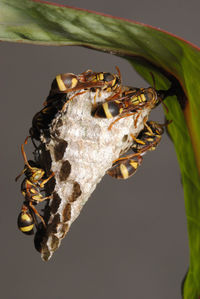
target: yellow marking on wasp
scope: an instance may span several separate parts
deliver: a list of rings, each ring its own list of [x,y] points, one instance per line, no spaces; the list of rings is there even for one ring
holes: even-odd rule
[[[30,188],[32,189],[30,190],[32,194],[36,194],[37,192],[34,188]]]
[[[105,74],[101,73],[99,75],[99,80],[103,80],[104,79],[104,75]]]
[[[42,173],[43,172],[38,172],[40,173],[36,173],[36,174],[31,177],[33,177],[33,181],[37,181],[43,176]]]
[[[153,142],[155,140],[152,138],[148,138],[147,141],[149,142]]]
[[[129,177],[129,173],[127,168],[124,164],[120,164],[120,171],[124,179],[127,179]]]
[[[23,227],[20,227],[20,230],[23,232],[27,232],[32,230],[34,226],[34,224],[31,225]]]
[[[145,142],[139,139],[136,139],[136,142],[142,145],[145,145]]]
[[[130,165],[135,169],[137,169],[138,165],[138,162],[137,162],[133,160],[131,160]]]
[[[79,81],[75,78],[73,78],[72,81],[71,88],[77,87],[76,86],[78,82]]]
[[[152,147],[148,150],[150,151],[154,151],[156,148],[157,147]]]
[[[134,141],[140,144],[144,145],[145,143],[145,142],[141,140],[136,138],[133,134],[130,134]]]
[[[45,107],[47,108],[43,108],[42,113],[47,113],[49,111],[49,107]]]
[[[145,135],[148,136],[152,136],[152,133],[148,132],[145,132]]]
[[[141,102],[145,102],[146,100],[145,95],[143,94],[140,95],[140,100]]]
[[[140,102],[140,101],[138,97],[134,97],[131,99],[131,103],[136,104],[134,105],[138,105]]]
[[[116,82],[116,77],[114,81],[113,79],[112,86],[114,86]]]
[[[106,118],[111,119],[109,118],[113,118],[113,117],[109,110],[108,104],[106,101],[103,105],[104,113],[105,111]]]
[[[41,198],[43,202],[43,200],[42,195],[34,195],[36,196],[32,196],[32,199],[38,202],[39,200],[41,203]]]
[[[61,77],[61,75],[57,75],[56,78],[57,83],[60,91],[65,91],[66,89],[66,87]]]
[[[26,214],[23,214],[21,217],[22,220],[25,221],[30,221],[30,216]]]

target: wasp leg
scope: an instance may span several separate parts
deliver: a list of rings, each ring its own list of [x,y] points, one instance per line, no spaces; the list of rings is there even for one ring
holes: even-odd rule
[[[21,147],[21,150],[24,161],[26,165],[30,168],[31,168],[31,167],[28,162],[25,151],[24,150],[24,145],[25,144],[27,144],[27,141],[30,136],[27,136],[24,143],[24,144],[20,145],[22,146]],[[15,178],[15,181],[17,181],[21,176],[22,175],[24,174],[25,170],[24,168],[19,175]]]
[[[62,109],[62,111],[65,111],[66,110],[66,106],[68,103],[68,102],[73,100],[73,98],[77,96],[85,93],[87,91],[81,91],[83,92],[79,92],[75,94],[71,97],[69,99],[63,106]]]
[[[53,177],[55,177],[53,176],[55,175],[53,171],[50,176],[46,179],[44,180],[39,184],[40,188],[43,188],[46,183]]]
[[[132,134],[130,134],[133,140],[137,143],[143,145],[145,145],[145,142],[143,141],[138,138],[137,138]]]
[[[36,196],[32,196],[32,198],[30,199],[37,201],[38,202],[42,202],[46,200],[51,198],[51,196],[50,196],[39,198],[37,194]]]
[[[144,128],[140,133],[136,139],[134,136],[132,136],[135,142],[133,143],[131,147],[134,152],[137,153],[143,153],[147,151],[148,150],[155,150],[161,139],[164,132],[164,126],[168,125],[168,123],[164,124],[158,124],[157,122],[151,121],[149,121],[145,123]]]
[[[121,116],[114,121],[109,125],[108,130],[111,130],[114,124],[121,119],[127,117],[134,115],[136,112],[131,112],[133,113],[128,113],[124,115]]]
[[[149,136],[154,136],[155,134],[155,132],[154,134],[151,128],[147,123],[146,121],[144,125],[146,127],[149,133]],[[157,125],[157,123],[153,121],[151,123],[155,125]]]
[[[95,92],[94,98],[93,109],[96,108],[97,105],[96,100],[96,99],[99,94],[99,97],[101,97],[101,93],[98,87]]]
[[[141,164],[143,159],[142,156],[139,155],[132,158],[123,157],[126,159],[122,160],[119,160],[115,161],[115,162],[111,169],[108,170],[107,173],[108,174],[113,177],[117,179],[127,179],[133,175],[134,175],[138,168]]]
[[[33,205],[31,201],[29,204],[34,213],[39,217],[43,224],[46,229],[46,225],[45,222],[43,218],[39,213],[35,207]]]
[[[134,121],[134,125],[136,129],[137,123],[137,122],[142,112],[143,111],[139,112]],[[147,121],[147,119],[149,118],[145,117],[143,122],[144,124],[145,125]],[[137,109],[140,110],[140,109],[141,108]]]
[[[122,91],[121,87],[122,86],[118,87],[115,94],[110,96],[105,99],[105,101],[110,101],[120,98],[120,97],[122,93]]]
[[[24,168],[19,175],[15,178],[15,182],[16,181],[24,174],[25,170]]]

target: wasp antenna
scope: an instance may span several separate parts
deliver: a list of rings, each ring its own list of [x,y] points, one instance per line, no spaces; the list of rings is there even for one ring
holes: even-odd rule
[[[24,142],[24,144],[27,144],[28,139],[32,137],[30,136],[31,135],[27,136]]]
[[[16,181],[21,177],[25,170],[24,170],[15,178],[15,182]]]
[[[157,97],[159,97],[159,100],[163,105],[166,110],[167,114],[169,111],[165,103],[164,102],[165,98],[169,96],[171,94],[168,94],[168,90],[160,90],[156,91],[157,93]]]
[[[161,124],[162,127],[166,127],[174,121],[172,120],[165,120],[167,121],[163,124]]]
[[[30,168],[31,168],[30,164],[28,163],[26,155],[24,149],[24,144],[28,144],[27,143],[27,141],[29,137],[30,137],[32,136],[27,136],[24,143],[23,145],[22,143],[21,147],[21,151],[26,165]],[[23,170],[15,179],[16,182],[22,175],[25,171],[25,169],[23,169]]]
[[[122,79],[121,74],[119,67],[117,66],[115,66],[116,69],[119,77],[121,82],[121,77]]]
[[[32,169],[32,168],[29,163],[27,159],[27,158],[24,148],[24,144],[25,144],[27,144],[27,139],[28,141],[29,136],[25,139],[25,143],[21,145],[21,149],[22,155],[24,159],[25,164],[29,167],[28,168]]]

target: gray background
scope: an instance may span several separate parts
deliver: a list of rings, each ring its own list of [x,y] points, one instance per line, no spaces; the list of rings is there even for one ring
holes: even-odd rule
[[[16,226],[16,219],[21,207],[22,199],[20,192],[20,183],[16,184],[14,178],[24,166],[20,151],[20,145],[28,133],[33,115],[42,108],[42,104],[49,91],[51,81],[57,73],[68,72],[79,73],[89,68],[98,71],[107,71],[114,72],[114,66],[118,65],[121,70],[124,84],[138,86],[149,86],[134,71],[128,63],[120,58],[111,55],[78,47],[48,47],[6,43],[1,43],[0,81],[1,85],[1,114],[0,118],[1,136],[1,215],[0,219],[1,235],[0,275],[1,287],[1,298],[7,299],[16,298],[78,299],[123,298],[152,298],[173,299],[180,298],[180,284],[188,265],[188,246],[183,194],[177,160],[173,146],[166,134],[157,150],[146,155],[142,166],[135,176],[126,181],[118,181],[106,175],[100,183],[62,243],[60,248],[48,263],[43,262],[33,246],[33,239],[20,233]],[[134,1],[124,0],[120,2],[113,1],[75,1],[57,1],[57,3],[72,5],[131,19],[153,25],[171,32],[199,45],[199,1],[161,0],[152,1],[146,0]],[[164,117],[161,108],[157,108],[150,118],[162,122]]]

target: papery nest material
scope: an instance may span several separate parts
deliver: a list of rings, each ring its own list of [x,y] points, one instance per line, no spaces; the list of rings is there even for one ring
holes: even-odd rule
[[[92,108],[94,101],[94,97],[96,97],[96,102],[104,102],[111,93],[101,91],[99,95],[91,91],[87,91],[74,97],[66,106],[66,110],[53,120],[50,130],[50,140],[41,135],[41,140],[44,145],[46,150],[49,151],[51,159],[51,170],[55,175],[55,186],[52,193],[52,197],[44,211],[48,211],[47,228],[40,237],[40,231],[37,232],[36,239],[40,238],[40,250],[42,259],[46,261],[50,259],[55,250],[60,246],[61,241],[65,236],[74,220],[78,217],[81,210],[100,181],[106,173],[107,170],[112,167],[113,161],[128,151],[133,142],[131,135],[137,136],[144,127],[144,119],[147,119],[151,109],[147,106],[137,112],[133,115],[121,119],[113,125],[111,130],[107,130],[109,126],[117,117],[109,119],[96,118],[91,115]],[[76,92],[70,92],[69,97],[73,96]],[[137,122],[134,121],[138,117]]]

